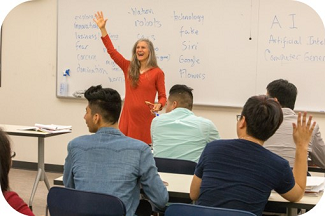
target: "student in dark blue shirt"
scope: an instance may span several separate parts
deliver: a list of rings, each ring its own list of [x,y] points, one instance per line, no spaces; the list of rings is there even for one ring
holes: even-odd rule
[[[264,96],[254,96],[248,99],[240,116],[238,116],[237,129],[238,139],[228,140],[217,140],[208,144],[202,154],[199,161],[191,184],[190,197],[200,205],[236,209],[249,211],[257,215],[261,215],[269,197],[270,193],[273,189],[286,199],[292,202],[299,201],[302,197],[306,188],[307,156],[308,144],[310,140],[315,123],[311,124],[311,115],[307,121],[306,112],[302,116],[299,112],[297,123],[293,125],[293,138],[296,144],[296,156],[295,165],[292,171],[289,165],[288,161],[273,153],[263,147],[263,143],[274,134],[279,127],[283,120],[283,116],[281,108],[277,101],[268,97]]]

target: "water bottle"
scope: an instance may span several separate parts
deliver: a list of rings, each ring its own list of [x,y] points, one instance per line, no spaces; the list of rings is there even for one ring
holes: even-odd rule
[[[68,95],[68,87],[67,76],[70,76],[69,71],[69,69],[67,69],[63,74],[62,80],[61,80],[60,84],[60,88],[59,95],[62,96],[67,97]]]

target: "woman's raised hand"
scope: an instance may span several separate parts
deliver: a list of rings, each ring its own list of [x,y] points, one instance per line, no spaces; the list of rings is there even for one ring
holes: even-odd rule
[[[105,28],[105,27],[107,19],[104,19],[103,13],[102,11],[98,11],[95,15],[96,19],[93,19],[94,23],[95,21],[96,23],[100,30],[101,29]]]

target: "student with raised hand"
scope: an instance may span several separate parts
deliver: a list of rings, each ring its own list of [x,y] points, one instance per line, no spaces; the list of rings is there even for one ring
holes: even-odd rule
[[[10,190],[9,183],[9,172],[11,167],[12,161],[12,157],[14,157],[15,153],[12,154],[10,142],[6,134],[0,129],[0,157],[1,169],[0,173],[1,179],[1,187],[2,193],[4,197],[10,206],[17,211],[25,215],[31,216],[35,216],[31,210],[27,205],[19,196],[16,192]]]
[[[97,12],[95,15],[96,19],[94,19],[102,34],[102,40],[106,48],[108,53],[113,60],[123,71],[125,79],[125,99],[122,113],[120,121],[120,130],[127,136],[141,140],[151,145],[150,128],[151,122],[154,117],[153,113],[156,113],[164,107],[166,102],[165,81],[164,72],[158,67],[157,60],[152,42],[147,39],[141,39],[136,42],[132,50],[132,56],[130,61],[124,58],[114,47],[110,39],[105,26],[107,21],[104,17],[102,12]],[[155,103],[154,102],[158,91],[158,103],[154,104],[151,110],[145,102]]]
[[[100,85],[91,87],[85,92],[85,97],[88,101],[84,118],[89,131],[94,134],[77,137],[68,143],[68,153],[64,165],[63,182],[66,187],[80,190],[97,192],[109,194],[120,198],[126,207],[126,216],[132,216],[137,212],[145,211],[139,203],[140,193],[140,188],[156,207],[163,209],[168,201],[168,193],[158,173],[150,147],[145,143],[139,140],[128,137],[122,134],[118,128],[118,122],[121,110],[121,99],[118,92],[110,88],[102,88]],[[151,214],[151,205],[149,210]]]
[[[296,146],[292,137],[291,128],[292,123],[296,122],[298,115],[294,111],[295,104],[297,95],[297,89],[295,85],[286,80],[282,79],[278,79],[269,83],[266,88],[267,90],[267,95],[271,97],[276,99],[280,104],[282,108],[283,114],[283,122],[279,128],[272,137],[265,142],[264,147],[269,150],[275,153],[289,161],[290,166],[294,166],[295,156],[295,152]],[[309,143],[308,153],[311,160],[311,163],[325,169],[325,144],[320,132],[318,124],[316,124],[312,137],[311,141]]]
[[[219,133],[213,122],[208,119],[196,116],[192,111],[193,103],[193,96],[192,91],[193,89],[185,85],[176,84],[170,89],[166,109],[166,114],[163,114],[153,120],[151,126],[151,131],[153,150],[154,157],[189,160],[197,163],[201,154],[207,143],[220,139]]]
[[[292,202],[298,201],[303,197],[306,185],[307,159],[307,153],[308,145],[316,122],[312,123],[312,117],[307,118],[307,114],[298,114],[297,122],[293,124],[293,138],[296,145],[296,151],[295,164],[293,170],[290,168],[288,161],[264,148],[263,144],[268,138],[272,136],[279,127],[283,120],[282,110],[278,102],[273,99],[263,95],[249,98],[243,108],[241,115],[238,116],[237,127],[237,131],[238,139],[213,141],[207,145],[202,154],[198,163],[192,182],[190,190],[190,196],[192,200],[196,200],[198,205],[228,208],[249,211],[259,216],[261,216],[272,190],[274,190],[286,199]]]

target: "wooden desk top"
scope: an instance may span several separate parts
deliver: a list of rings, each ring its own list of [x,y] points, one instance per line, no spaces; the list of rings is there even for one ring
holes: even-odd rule
[[[0,129],[1,127],[3,131],[10,135],[22,136],[37,137],[47,137],[59,135],[67,133],[71,133],[69,132],[51,133],[29,130],[21,130],[19,129],[31,127],[29,126],[14,125],[0,124],[0,125]]]
[[[190,187],[193,176],[191,175],[178,174],[168,173],[158,172],[162,180],[168,183],[167,189],[170,195],[171,196],[176,197],[187,198],[189,197]],[[268,201],[274,203],[278,206],[293,208],[297,208],[310,209],[318,203],[324,193],[322,191],[318,196],[314,196],[309,194],[305,195],[300,201],[296,202],[290,202],[286,200],[277,193],[273,191],[270,196]],[[54,180],[54,185],[63,185],[62,176]]]
[[[305,194],[301,200],[297,202],[290,202],[277,193],[273,191],[273,193],[272,191],[268,200],[270,202],[276,203],[277,205],[278,206],[289,207],[293,208],[310,209],[314,207],[320,200],[323,195],[323,192],[321,192],[317,195],[307,194]]]
[[[189,196],[191,182],[193,176],[191,175],[176,174],[159,172],[159,174],[162,180],[168,183],[167,189],[169,193],[174,195],[178,193],[178,197],[185,196]],[[310,194],[308,194],[304,195],[302,199],[300,201],[292,203],[282,197],[282,196],[275,192],[271,192],[270,196],[268,200],[269,202],[273,202],[281,205],[282,206],[295,208],[299,208],[310,209],[318,203],[321,198],[323,194],[323,192],[319,193],[318,196]]]
[[[168,183],[168,186],[166,186],[169,192],[170,191],[185,193],[189,193],[189,191],[191,183],[193,176],[191,175],[177,174],[160,172],[158,173],[163,181]]]

